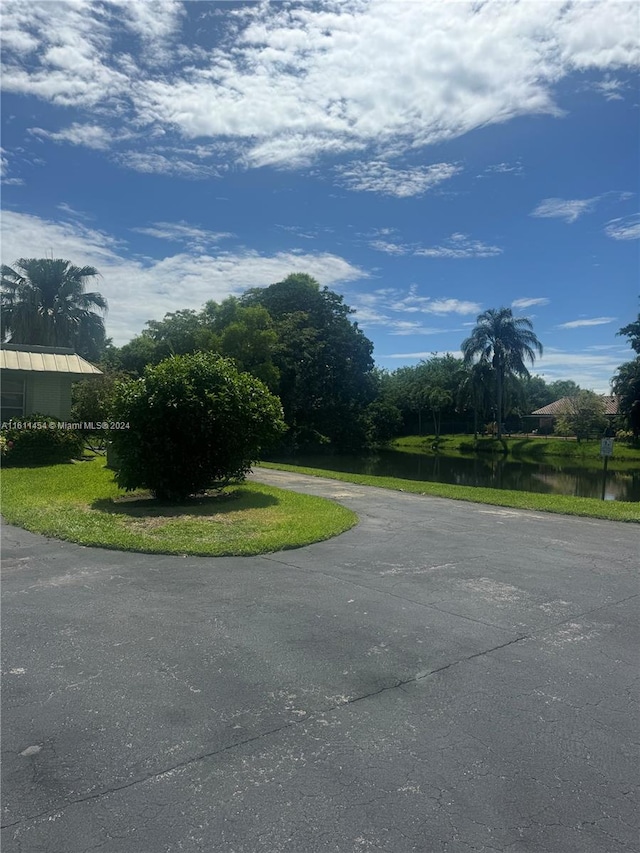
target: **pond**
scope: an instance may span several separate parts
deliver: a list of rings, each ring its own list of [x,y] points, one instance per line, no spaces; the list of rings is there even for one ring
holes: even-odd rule
[[[559,461],[555,464],[518,461],[500,456],[484,455],[468,458],[415,454],[389,450],[384,450],[366,456],[346,455],[299,454],[295,456],[279,457],[277,461],[295,465],[368,475],[385,476],[477,487],[484,487],[598,498],[602,497],[603,472],[601,467],[589,468],[579,465],[575,460]],[[607,471],[605,500],[640,501],[640,465],[637,470]]]

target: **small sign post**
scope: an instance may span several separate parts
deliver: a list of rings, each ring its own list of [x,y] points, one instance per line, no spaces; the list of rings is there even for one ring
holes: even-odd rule
[[[613,455],[614,438],[602,438],[601,443],[600,454],[603,459],[603,472],[602,495],[602,500],[605,500],[605,492],[608,461],[609,457]]]

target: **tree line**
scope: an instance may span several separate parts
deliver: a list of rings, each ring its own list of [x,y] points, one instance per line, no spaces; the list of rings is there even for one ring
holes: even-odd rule
[[[149,321],[142,332],[122,347],[115,347],[106,337],[104,321],[107,305],[102,295],[85,287],[98,273],[93,267],[76,267],[66,260],[22,259],[12,267],[2,266],[2,337],[14,343],[70,346],[103,369],[106,375],[100,385],[89,382],[76,384],[75,402],[78,413],[95,420],[121,377],[141,377],[148,365],[157,365],[172,356],[202,352],[215,353],[233,361],[239,371],[251,374],[281,399],[287,431],[286,442],[291,449],[323,445],[348,450],[383,442],[399,434],[492,431],[500,438],[503,430],[521,430],[529,413],[562,397],[581,398],[583,410],[587,403],[584,390],[570,380],[550,382],[530,371],[543,349],[528,318],[514,317],[509,308],[490,309],[479,314],[475,327],[461,345],[462,358],[437,353],[415,365],[389,372],[375,367],[372,344],[352,318],[353,311],[340,296],[304,273],[295,273],[268,287],[248,289],[242,296],[207,302],[199,311],[184,309],[167,314],[162,320]],[[640,393],[640,317],[622,330],[637,356],[620,367],[613,379],[613,392],[620,397],[622,416],[637,434]]]

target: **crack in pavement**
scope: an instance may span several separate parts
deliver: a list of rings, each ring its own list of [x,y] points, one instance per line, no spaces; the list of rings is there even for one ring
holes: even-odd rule
[[[451,611],[428,602],[423,602],[395,593],[388,589],[383,589],[365,584],[351,579],[335,575],[329,572],[314,568],[306,569],[291,562],[275,558],[270,555],[263,555],[263,559],[268,560],[290,568],[298,569],[302,571],[307,570],[349,585],[392,597],[420,607],[428,608],[478,624],[484,625],[507,633],[510,629],[499,625],[483,620]]]
[[[439,606],[433,603],[423,602],[395,593],[388,589],[383,589],[362,583],[349,578],[345,578],[320,569],[301,567],[295,563],[276,558],[271,555],[262,555],[264,559],[291,568],[310,571],[349,585],[362,588],[383,595],[387,595],[420,607],[428,608],[469,621],[506,632],[510,629],[500,625],[456,612]],[[616,606],[638,597],[640,593],[635,593],[617,601],[607,602],[578,613],[572,613],[561,620],[543,629],[542,633],[574,620],[606,608]]]
[[[297,726],[303,723],[308,723],[318,717],[376,696],[423,680],[465,662],[473,660],[529,638],[529,635],[523,635],[509,641],[451,662],[442,666],[404,680],[398,680],[394,683],[321,710],[312,712],[303,719],[290,721],[267,731],[215,750],[191,757],[171,766],[116,786],[81,797],[10,823],[0,825],[0,829],[8,829],[50,815],[68,807],[99,799],[166,775],[174,771],[186,768],[196,763]]]
[[[209,752],[202,753],[171,766],[120,785],[75,799],[63,804],[6,824],[0,825],[0,829],[8,829],[52,814],[68,807],[104,797],[163,776],[171,772],[182,769],[235,748],[249,744],[303,723],[308,723],[318,717],[357,703],[395,689],[401,689],[409,684],[414,684],[432,676],[446,671],[462,663],[474,660],[525,640],[542,636],[573,620],[606,608],[616,606],[638,597],[640,593],[635,593],[620,600],[603,604],[578,614],[574,614],[544,629],[536,634],[524,634],[490,648],[456,660],[408,679],[398,680],[391,684],[324,709],[312,712],[303,719],[290,721],[267,731]],[[345,582],[363,586],[351,581],[345,580]],[[399,598],[404,598],[391,593],[386,593]],[[428,608],[433,605],[420,605]]]

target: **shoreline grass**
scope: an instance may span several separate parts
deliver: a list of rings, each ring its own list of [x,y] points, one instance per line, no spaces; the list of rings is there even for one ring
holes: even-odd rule
[[[470,435],[442,435],[438,442],[437,453],[444,456],[466,456],[499,454],[516,460],[536,462],[552,462],[574,460],[580,465],[592,462],[602,464],[600,453],[600,440],[578,441],[554,437],[535,437],[519,436],[505,437],[500,442],[495,438],[480,436],[477,441]],[[435,454],[434,446],[436,439],[434,435],[413,436],[395,438],[389,445],[389,449],[398,451],[431,455]],[[608,462],[611,469],[618,464],[622,467],[635,463],[640,467],[640,448],[616,441],[614,447],[614,453]]]
[[[254,483],[242,483],[229,486],[223,496],[211,495],[178,504],[156,502],[145,492],[126,493],[115,485],[112,472],[104,467],[105,459],[96,459],[73,464],[31,468],[7,468],[2,471],[2,513],[6,522],[40,534],[87,546],[135,552],[197,556],[249,556],[297,548],[333,537],[353,527],[359,520],[355,513],[334,501]]]
[[[356,474],[271,462],[260,462],[259,466],[267,469],[282,470],[362,485],[367,485],[428,496],[521,509],[547,512],[625,522],[640,523],[640,503],[617,501],[603,501],[593,498],[585,498],[479,487],[470,487],[388,477]]]

